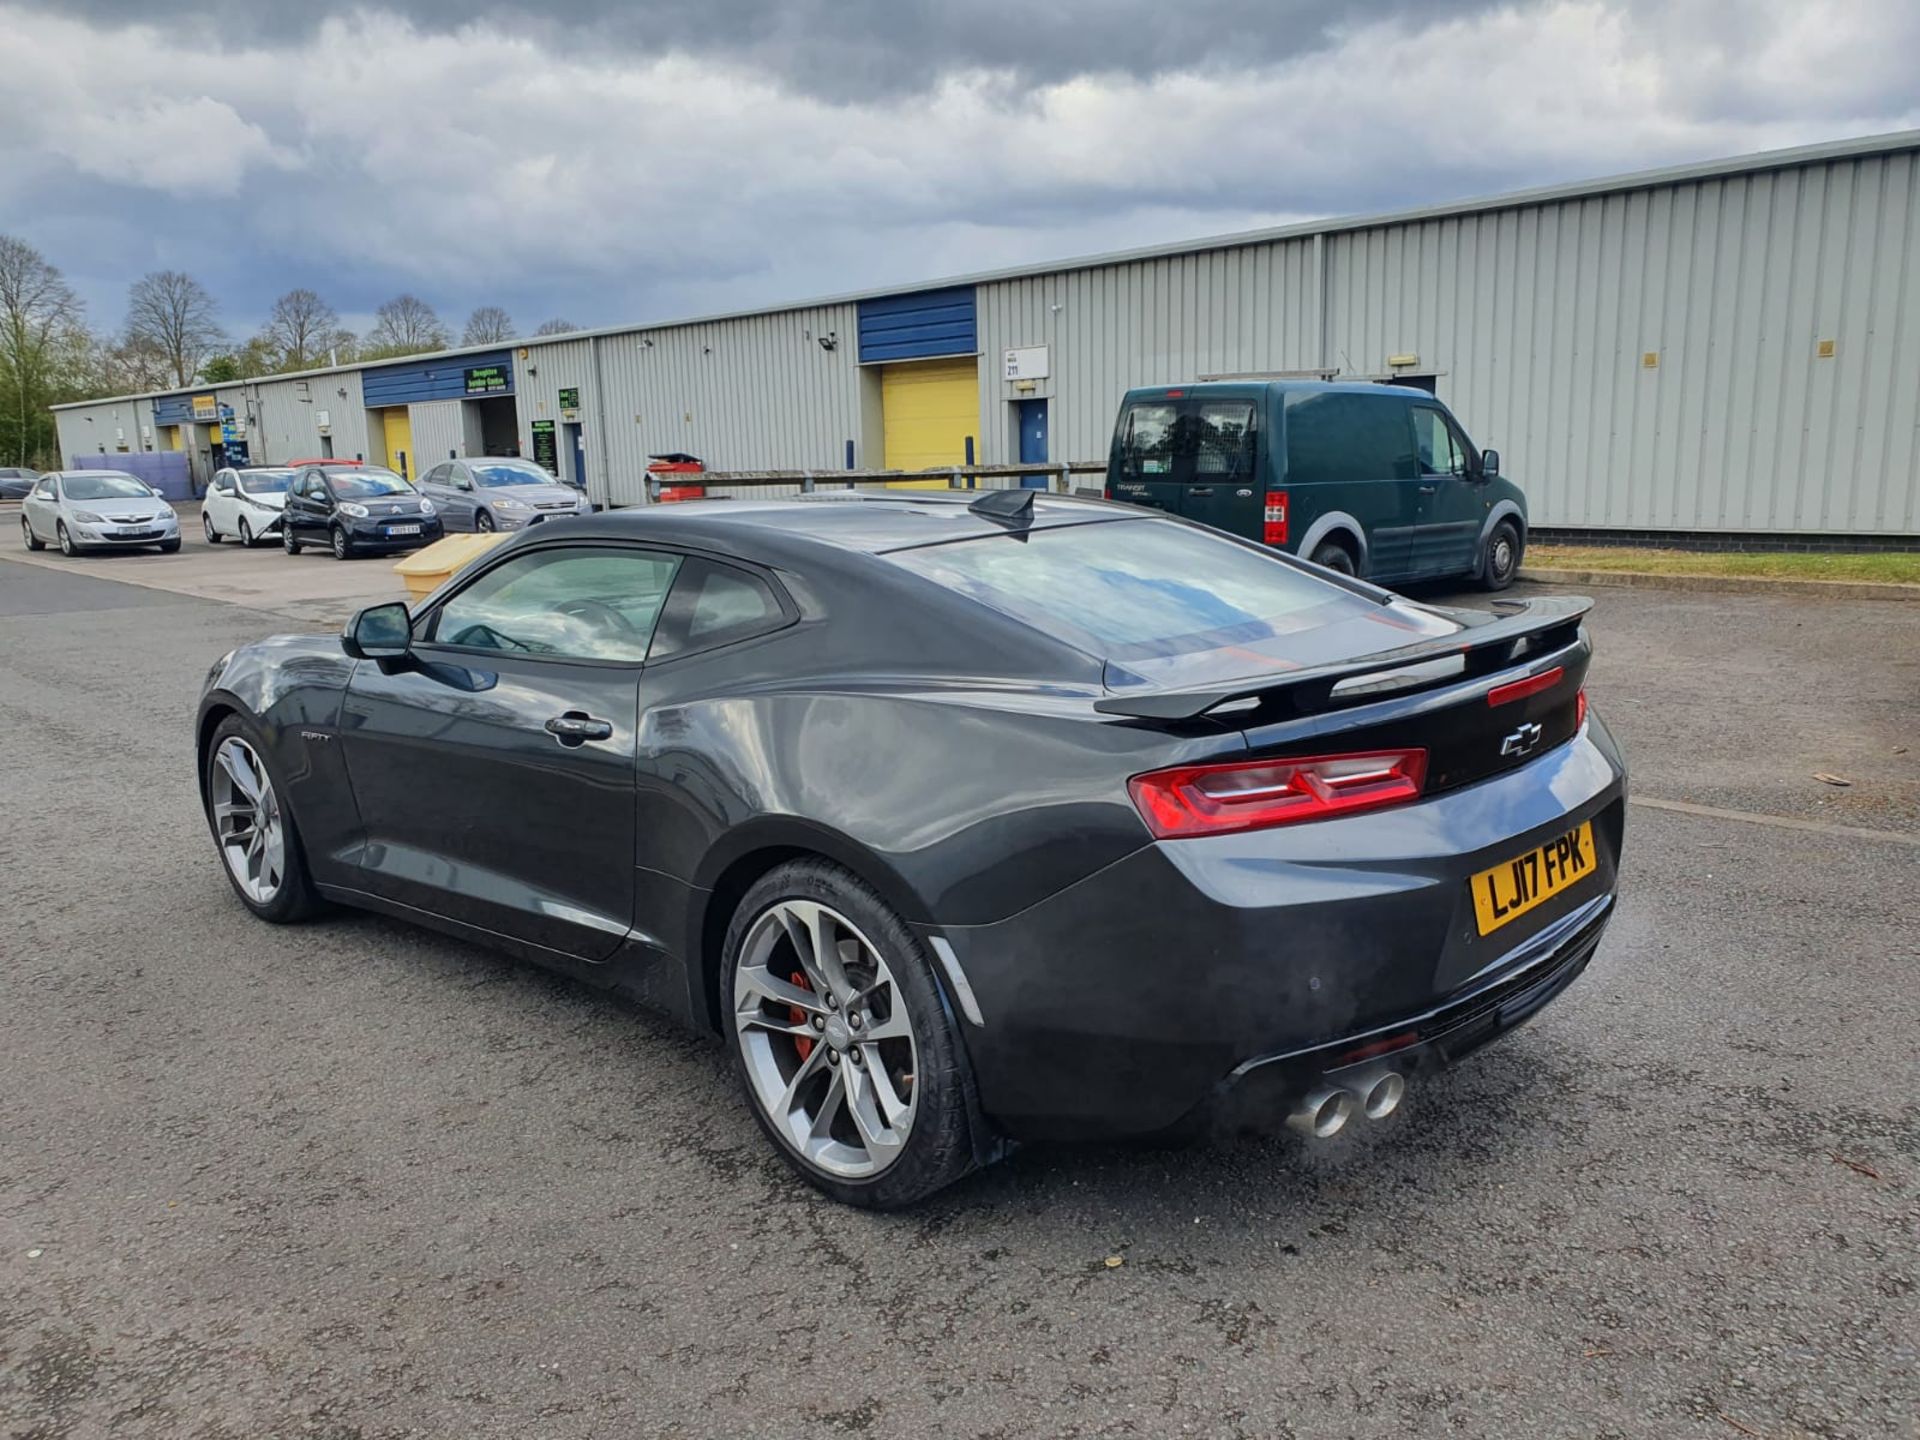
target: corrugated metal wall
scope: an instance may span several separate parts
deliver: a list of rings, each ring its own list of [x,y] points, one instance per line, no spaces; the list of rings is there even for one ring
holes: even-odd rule
[[[1499,447],[1506,470],[1527,490],[1535,524],[1628,528],[1864,532],[1920,529],[1920,156],[1907,152],[1336,235],[1328,243],[1332,360],[1353,371],[1380,371],[1388,354],[1416,353],[1478,443]]]
[[[612,504],[638,504],[642,499],[648,454],[677,451],[698,455],[713,469],[842,468],[846,441],[860,439],[860,380],[854,354],[855,307],[843,304],[599,338],[600,380],[606,391],[607,485]],[[583,412],[592,462],[597,420],[583,387]],[[822,350],[817,338],[831,332],[839,336],[834,351]]]
[[[1029,397],[1050,399],[1050,451],[1055,461],[1104,458],[1120,395],[1128,386],[1169,383],[1206,374],[1299,368],[1318,364],[1320,315],[1311,237],[984,284],[978,288],[982,360],[982,462],[1013,463],[1020,457],[1015,401]],[[1025,392],[1003,379],[1002,356],[1006,348],[1048,346],[1051,375]]]
[[[416,478],[453,456],[466,453],[465,403],[459,399],[415,404],[410,409]]]
[[[154,425],[151,401],[122,399],[54,412],[63,465],[71,465],[82,456],[117,453],[119,431],[124,433],[129,453],[143,450],[142,430],[153,428],[153,449],[164,448],[158,428]]]
[[[535,455],[531,427],[535,421],[552,421],[556,428],[556,452],[564,445],[565,436],[559,401],[560,389],[573,389],[579,391],[579,418],[585,443],[589,496],[602,504],[606,502],[604,457],[600,434],[602,411],[595,372],[595,348],[599,343],[632,344],[628,336],[608,341],[558,339],[529,346],[527,359],[520,363],[516,376],[520,454],[530,460]],[[567,477],[569,460],[561,454],[561,478]]]
[[[323,412],[328,416],[334,456],[344,459],[375,454],[368,444],[360,373],[350,371],[298,379],[270,379],[253,382],[254,405],[263,443],[250,444],[250,452],[257,464],[318,456],[323,448],[318,427],[318,415]]]

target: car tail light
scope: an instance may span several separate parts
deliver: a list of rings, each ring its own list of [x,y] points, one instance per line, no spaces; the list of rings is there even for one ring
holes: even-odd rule
[[[1324,756],[1174,767],[1133,777],[1128,788],[1142,817],[1157,839],[1171,839],[1258,829],[1384,807],[1416,799],[1423,789],[1428,755],[1423,748]]]
[[[1586,725],[1588,703],[1583,687],[1576,695],[1576,733]]]
[[[1564,668],[1557,666],[1542,673],[1495,687],[1488,692],[1487,699],[1489,706],[1499,706],[1526,698],[1552,688],[1564,678]]]
[[[1265,495],[1263,541],[1270,545],[1283,546],[1288,543],[1288,493],[1283,490],[1268,490]]]

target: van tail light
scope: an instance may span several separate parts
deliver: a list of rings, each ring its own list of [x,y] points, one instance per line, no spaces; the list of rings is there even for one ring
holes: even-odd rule
[[[1270,490],[1265,493],[1263,539],[1267,545],[1285,546],[1289,541],[1288,521],[1288,493],[1284,490]]]
[[[1420,797],[1426,775],[1428,753],[1423,748],[1325,756],[1181,766],[1134,776],[1129,782],[1130,795],[1149,829],[1159,839],[1173,839],[1260,829],[1397,805]]]

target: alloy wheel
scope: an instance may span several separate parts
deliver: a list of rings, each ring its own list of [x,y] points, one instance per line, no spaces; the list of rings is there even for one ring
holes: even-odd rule
[[[254,538],[247,520],[243,516],[238,522],[238,541],[244,547],[253,546]]]
[[[845,916],[818,902],[793,899],[776,902],[757,918],[742,943],[734,980],[734,1017],[737,1042],[755,1100],[774,1127],[810,1165],[841,1179],[865,1179],[888,1169],[902,1154],[916,1115],[918,1059],[904,993],[880,951]]]
[[[336,559],[344,561],[349,558],[350,548],[347,537],[343,529],[336,527],[331,532],[332,551]]]
[[[239,736],[229,736],[217,748],[209,775],[209,795],[219,848],[238,887],[257,905],[272,903],[286,877],[286,838],[280,807],[268,773],[257,752]]]
[[[476,512],[475,523],[477,533],[490,533],[496,528],[492,514],[483,508]]]
[[[294,533],[291,524],[283,521],[282,535],[283,547],[288,555],[298,554],[298,544],[294,537]]]
[[[57,527],[57,536],[60,549],[64,555],[71,557],[78,553],[64,522],[58,522]]]
[[[23,515],[21,522],[21,528],[23,543],[29,551],[38,549],[39,545],[28,521]]]

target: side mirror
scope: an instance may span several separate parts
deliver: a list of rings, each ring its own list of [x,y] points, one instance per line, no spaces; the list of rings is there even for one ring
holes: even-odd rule
[[[342,634],[342,648],[350,656],[357,659],[390,659],[404,657],[409,651],[411,639],[411,617],[404,602],[390,602],[361,609],[349,621]]]
[[[454,482],[457,489],[464,491],[470,491],[474,488],[473,483],[470,479],[462,478]]]
[[[1482,451],[1480,471],[1481,479],[1490,481],[1499,477],[1500,471],[1500,458],[1499,453],[1495,448]]]

